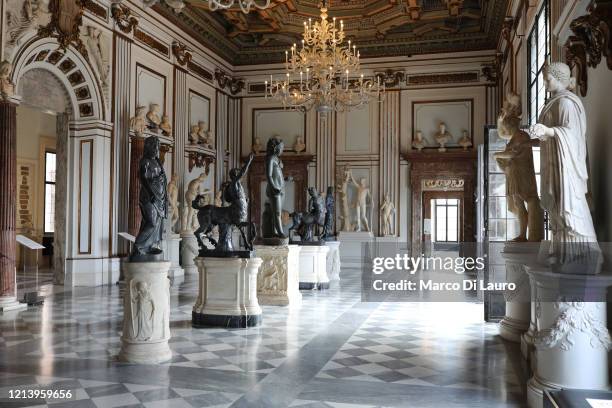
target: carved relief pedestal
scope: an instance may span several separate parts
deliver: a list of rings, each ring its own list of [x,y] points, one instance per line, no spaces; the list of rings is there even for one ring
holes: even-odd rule
[[[327,271],[327,275],[330,281],[336,281],[340,280],[340,270],[341,266],[340,253],[340,241],[327,241],[326,245],[329,249],[327,256],[326,267]]]
[[[261,270],[258,276],[257,287],[257,294],[258,300],[261,305],[267,305],[284,306],[300,304],[302,300],[302,296],[299,290],[299,255],[302,247],[296,245],[289,245],[285,246],[255,246],[257,257],[263,259]]]
[[[262,311],[257,298],[257,276],[263,260],[259,258],[225,258],[199,257],[195,260],[199,273],[199,290],[192,314],[192,327],[197,328],[212,326],[235,328],[246,328],[260,325],[262,320]]]
[[[527,272],[534,283],[531,297],[535,299],[536,317],[536,332],[534,336],[534,373],[527,385],[527,398],[529,407],[543,407],[543,391],[553,389],[578,389],[609,390],[608,353],[611,344],[610,335],[607,328],[606,299],[607,288],[612,285],[612,275],[577,275],[553,273],[545,266],[527,266]]]
[[[507,242],[501,255],[504,258],[506,266],[506,283],[511,283],[515,284],[515,290],[511,291],[506,291],[504,295],[506,302],[506,310],[505,315],[499,325],[499,335],[506,340],[517,343],[521,342],[522,335],[528,330],[531,318],[531,304],[529,278],[523,267],[536,261],[539,249],[539,243],[513,242]]]
[[[338,238],[342,245],[341,261],[344,266],[350,268],[360,268],[364,259],[364,255],[363,250],[365,246],[364,244],[370,244],[370,248],[375,241],[374,233],[370,232],[347,232],[343,231],[339,233]]]
[[[181,265],[184,270],[184,275],[194,275],[198,273],[198,268],[195,263],[195,258],[199,255],[199,250],[196,237],[192,231],[182,231],[180,235],[181,241]]]
[[[329,279],[327,275],[327,254],[330,250],[328,246],[322,245],[313,246],[301,246],[301,248],[299,259],[299,290],[325,289],[329,289]]]
[[[171,336],[169,323],[170,319],[170,283],[167,276],[170,262],[131,262],[125,263],[126,282],[124,296],[124,313],[123,330],[121,340],[122,346],[118,357],[120,361],[143,364],[157,364],[171,359],[172,355],[168,342]]]
[[[167,256],[167,257],[171,264],[168,274],[169,277],[174,278],[179,277],[184,275],[184,271],[180,264],[181,259],[180,256],[180,244],[182,239],[180,235],[171,233],[166,236],[165,243],[166,249],[164,252]]]

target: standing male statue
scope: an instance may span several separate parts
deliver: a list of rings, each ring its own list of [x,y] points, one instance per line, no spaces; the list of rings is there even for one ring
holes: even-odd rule
[[[264,239],[275,238],[284,241],[288,237],[284,234],[282,222],[282,212],[284,200],[285,179],[283,173],[283,164],[280,158],[283,152],[284,146],[284,142],[277,137],[273,137],[268,140],[265,160],[267,184],[266,191],[266,196],[271,209],[270,219],[266,221],[272,224],[262,229],[272,236],[263,236]]]
[[[598,251],[597,239],[587,199],[588,181],[586,132],[587,128],[585,109],[579,97],[569,90],[575,85],[575,79],[571,77],[571,69],[565,63],[553,63],[546,66],[543,74],[546,88],[551,95],[540,116],[539,122],[531,127],[530,135],[541,140],[541,205],[549,214],[552,233],[551,262],[556,263],[566,263],[594,249]]]
[[[143,156],[140,161],[139,178],[141,185],[139,196],[139,204],[142,216],[139,233],[136,238],[130,260],[134,261],[153,260],[162,253],[160,246],[162,239],[163,230],[162,226],[163,220],[167,218],[168,209],[167,188],[167,178],[159,157],[160,141],[155,135],[145,139]]]
[[[370,232],[370,227],[368,211],[367,210],[368,199],[369,197],[371,202],[371,196],[369,188],[366,185],[366,179],[362,177],[359,183],[357,183],[351,173],[351,180],[353,184],[357,190],[355,199],[354,206],[357,212],[356,216],[357,220],[357,227],[356,231],[360,232],[363,231]]]

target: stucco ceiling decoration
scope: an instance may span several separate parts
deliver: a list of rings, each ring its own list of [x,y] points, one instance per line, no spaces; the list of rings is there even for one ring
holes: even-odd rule
[[[492,49],[496,47],[504,19],[507,0],[329,0],[328,5],[330,18],[336,17],[343,20],[349,38],[358,45],[364,57],[393,56],[403,56],[417,54]],[[233,63],[237,65],[276,62],[283,62],[285,49],[300,41],[304,21],[318,19],[320,0],[271,0],[270,6],[263,10],[253,10],[248,14],[244,14],[239,7],[211,12],[204,3],[191,3],[187,6],[180,15],[173,13],[167,6],[156,6],[157,10],[184,28],[199,36],[203,42]]]

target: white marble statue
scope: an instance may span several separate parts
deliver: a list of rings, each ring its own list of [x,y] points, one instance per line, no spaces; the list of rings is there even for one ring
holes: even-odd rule
[[[159,126],[162,131],[162,135],[170,137],[172,136],[172,126],[168,115],[163,115]]]
[[[149,109],[149,110],[146,115],[146,117],[149,123],[149,127],[152,129],[157,130],[159,126],[161,123],[161,118],[159,112],[160,109],[159,104],[155,103],[151,103]]]
[[[130,127],[138,137],[144,137],[145,132],[146,128],[146,107],[142,106],[136,108],[136,116],[130,119]]]
[[[188,136],[188,141],[189,139],[190,144],[197,144],[199,139],[199,134],[198,136],[199,130],[199,126],[197,125],[192,125],[191,128],[190,132]]]
[[[90,58],[97,69],[102,83],[105,87],[108,85],[108,81],[110,69],[110,66],[107,53],[109,51],[104,47],[102,31],[93,26],[87,26],[85,34],[85,42],[88,52]]]
[[[370,227],[368,207],[368,198],[371,206],[371,199],[372,201],[370,190],[366,184],[366,178],[361,177],[359,183],[357,183],[351,174],[351,181],[357,190],[353,206],[356,210],[356,214],[357,226],[356,231],[361,232],[361,231],[370,232]]]
[[[393,203],[392,203],[388,194],[386,194],[383,202],[380,208],[382,230],[381,232],[383,237],[391,236],[394,234],[393,227],[393,217],[395,213],[395,207]]]
[[[209,143],[210,133],[208,129],[208,125],[207,122],[203,121],[199,121],[198,124],[198,134],[197,132],[198,138],[198,143],[206,146],[210,148],[211,147]]]
[[[294,144],[293,148],[296,153],[298,154],[304,152],[306,147],[304,141],[303,137],[299,136],[298,136],[295,143]]]
[[[351,220],[349,205],[348,200],[348,194],[349,184],[352,178],[352,174],[350,170],[345,170],[343,178],[339,184],[337,190],[338,192],[341,212],[340,213],[340,218],[342,221],[342,231],[347,232],[353,231],[353,226]]]
[[[135,340],[148,341],[152,338],[155,328],[155,323],[154,319],[155,315],[155,304],[151,296],[150,284],[147,282],[139,282],[131,281],[133,288],[131,291],[131,310],[133,314],[131,321],[132,324],[131,329],[131,337]]]
[[[436,142],[440,145],[438,151],[443,152],[447,151],[446,150],[446,144],[452,140],[452,136],[448,131],[444,122],[439,123],[439,130],[435,137]]]
[[[174,226],[175,226],[179,219],[179,209],[178,196],[177,175],[173,174],[168,184],[167,188],[169,215],[170,225],[171,225],[170,229],[173,230]]]
[[[206,173],[202,172],[199,176],[190,182],[189,181],[185,195],[184,214],[182,230],[185,231],[195,231],[198,227],[197,214],[196,210],[192,208],[192,203],[198,195],[206,193],[202,188],[202,184],[206,178]]]
[[[458,144],[462,147],[464,151],[471,147],[472,147],[472,142],[467,130],[462,131],[462,137],[459,139]]]
[[[411,146],[420,152],[424,148],[426,144],[424,138],[423,140],[423,136],[422,131],[418,130],[415,133],[415,135]]]
[[[528,134],[520,129],[522,109],[520,95],[509,93],[497,121],[497,126],[499,137],[509,141],[503,151],[495,154],[495,158],[499,166],[504,172],[506,176],[506,193],[508,200],[508,209],[518,217],[520,228],[519,235],[511,241],[520,242],[526,241],[539,242],[543,239],[543,231],[544,221],[537,189],[532,149],[538,143],[529,138]]]
[[[530,135],[541,140],[541,205],[548,213],[552,232],[551,261],[561,263],[572,260],[596,246],[597,239],[587,198],[589,191],[588,178],[586,133],[587,129],[585,109],[579,97],[570,91],[575,85],[575,79],[571,77],[571,69],[565,63],[553,63],[545,67],[543,75],[546,89],[551,95],[540,115],[538,122],[530,128]]]
[[[11,63],[5,60],[0,63],[0,95],[3,99],[7,99],[14,95],[14,91],[15,85],[10,81],[10,76],[13,68]]]

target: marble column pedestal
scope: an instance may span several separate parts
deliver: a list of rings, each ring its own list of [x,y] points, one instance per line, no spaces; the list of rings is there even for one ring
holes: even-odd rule
[[[507,242],[504,247],[502,254],[506,265],[506,283],[512,283],[516,286],[514,291],[507,290],[504,294],[506,302],[506,311],[504,316],[499,325],[499,333],[501,337],[508,341],[520,343],[523,334],[528,330],[531,319],[531,303],[529,278],[524,269],[525,266],[535,262],[537,258],[539,249],[539,243],[517,242]]]
[[[169,323],[170,319],[170,298],[168,272],[171,262],[163,261],[161,262],[133,262],[125,263],[125,274],[124,311],[123,330],[121,340],[122,346],[118,357],[120,361],[143,364],[157,364],[171,359],[172,355],[168,342],[171,336]]]
[[[364,254],[363,252],[364,244],[373,244],[376,240],[372,232],[347,232],[343,231],[338,234],[338,239],[342,244],[341,260],[343,265],[348,268],[361,268],[364,260]]]
[[[302,247],[297,245],[275,246],[263,246],[255,246],[256,256],[262,259],[261,271],[258,275],[257,284],[257,297],[260,305],[287,306],[300,304],[302,300],[302,296],[299,290],[299,255]]]
[[[168,234],[165,240],[165,245],[166,249],[165,253],[168,260],[172,263],[169,269],[168,276],[172,278],[180,277],[184,275],[184,271],[180,264],[181,259],[180,256],[180,244],[182,239],[179,234]]]
[[[535,350],[533,356],[534,373],[527,385],[527,399],[529,407],[538,408],[543,406],[543,390],[573,389],[609,390],[608,351],[611,345],[610,335],[607,326],[607,320],[605,296],[608,287],[612,285],[612,275],[581,275],[552,273],[546,266],[527,266],[526,270],[534,282],[532,296],[535,300],[536,331],[533,339]]]
[[[235,328],[246,328],[260,325],[262,320],[262,311],[257,298],[257,275],[262,263],[261,258],[225,258],[199,257],[195,260],[199,273],[199,287],[198,296],[192,312],[192,325],[195,329],[211,326]]]
[[[20,303],[15,296],[5,296],[0,298],[0,312],[4,313],[5,312],[15,311],[27,309],[27,303]]]
[[[327,275],[327,254],[330,250],[328,246],[322,245],[316,246],[301,246],[301,249],[299,257],[299,289],[303,290],[322,289],[329,289],[329,279]]]
[[[183,231],[180,233],[181,243],[181,261],[180,263],[184,271],[184,275],[196,275],[198,272],[198,268],[195,263],[195,259],[199,254],[199,249],[196,238],[193,231]]]
[[[329,251],[327,255],[326,267],[327,271],[327,275],[330,281],[336,281],[340,280],[340,270],[341,266],[340,253],[340,241],[327,241],[325,246],[329,247]]]

